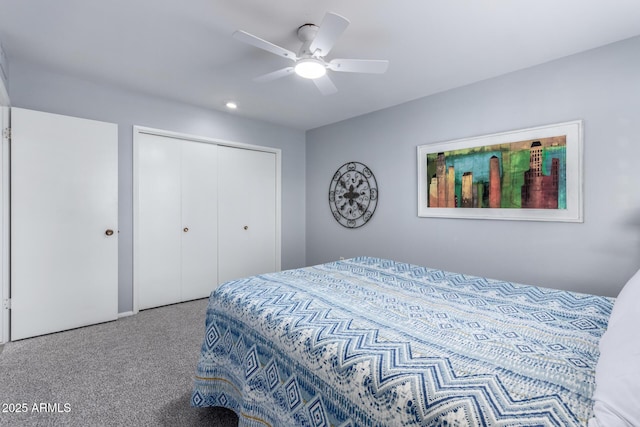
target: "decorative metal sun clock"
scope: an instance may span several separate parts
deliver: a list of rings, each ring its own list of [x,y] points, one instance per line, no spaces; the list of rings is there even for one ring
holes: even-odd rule
[[[350,162],[341,166],[333,176],[330,184],[329,193],[329,203],[331,211],[335,219],[343,226],[349,228],[356,228],[361,226],[368,222],[372,216],[376,208],[378,200],[378,188],[376,180],[370,169],[364,164],[357,162]]]

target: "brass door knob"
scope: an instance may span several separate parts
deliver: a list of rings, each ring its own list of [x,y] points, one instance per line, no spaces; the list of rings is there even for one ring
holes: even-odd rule
[[[111,236],[115,233],[114,232],[112,229],[108,229],[105,231],[105,235],[107,236]]]
[[[189,228],[187,227],[186,226],[183,230],[185,233],[189,231]]]

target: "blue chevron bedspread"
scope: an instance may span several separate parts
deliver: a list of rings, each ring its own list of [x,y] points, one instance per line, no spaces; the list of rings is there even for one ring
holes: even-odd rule
[[[362,257],[310,267],[253,277],[224,283],[211,295],[207,311],[205,332],[191,402],[194,407],[221,406],[235,410],[242,426],[585,426],[592,412],[592,397],[599,339],[606,327],[614,299],[518,284],[426,268],[383,259]]]

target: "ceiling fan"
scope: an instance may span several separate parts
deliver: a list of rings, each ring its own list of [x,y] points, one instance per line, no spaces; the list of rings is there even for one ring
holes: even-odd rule
[[[293,61],[295,65],[287,67],[256,77],[253,81],[262,82],[267,82],[293,74],[312,80],[323,95],[329,95],[337,92],[337,88],[327,74],[327,70],[338,72],[371,73],[384,73],[388,67],[388,60],[342,59],[333,59],[328,62],[324,58],[330,51],[339,37],[349,25],[349,20],[337,14],[328,12],[319,26],[307,23],[297,29],[298,38],[303,42],[298,54],[269,42],[247,32],[238,30],[233,33],[234,38],[248,44]]]

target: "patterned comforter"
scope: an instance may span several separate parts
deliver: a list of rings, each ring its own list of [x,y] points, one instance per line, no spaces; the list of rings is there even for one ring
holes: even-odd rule
[[[431,269],[383,259],[362,257],[305,268],[261,275],[225,283],[211,294],[206,316],[206,328],[191,401],[193,406],[224,406],[237,412],[242,426],[584,426],[591,415],[595,367],[598,357],[598,342],[607,325],[614,299],[513,283]]]

